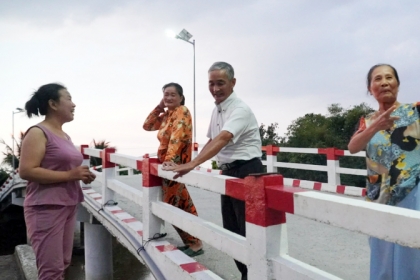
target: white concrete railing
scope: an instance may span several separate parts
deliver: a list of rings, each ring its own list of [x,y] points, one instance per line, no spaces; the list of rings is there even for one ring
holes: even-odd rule
[[[23,197],[25,196],[26,192],[26,186],[27,182],[26,181],[21,179],[17,174],[18,174],[18,170],[15,170],[14,172],[10,174],[6,181],[0,186],[0,211],[2,211],[8,204],[12,204],[16,205],[23,206]],[[12,192],[11,198],[11,200],[9,200],[5,204],[3,200],[7,199],[5,198],[11,194]],[[12,191],[16,191],[18,188],[20,191],[18,196]]]
[[[338,279],[337,277],[288,256],[285,213],[295,214],[312,220],[365,234],[409,247],[420,248],[420,238],[417,233],[420,229],[420,212],[341,197],[323,193],[285,186],[281,175],[250,176],[244,179],[239,179],[217,174],[195,170],[182,177],[178,181],[200,189],[231,196],[246,201],[246,238],[230,232],[215,224],[185,212],[161,201],[161,178],[172,179],[173,172],[163,171],[156,159],[133,157],[115,153],[111,148],[102,151],[82,147],[82,154],[92,156],[101,156],[103,161],[103,172],[99,173],[97,179],[102,182],[102,195],[86,188],[84,192],[103,206],[103,211],[115,215],[118,220],[125,221],[127,229],[139,233],[142,242],[151,238],[159,231],[164,220],[199,238],[211,246],[248,265],[248,279]],[[165,241],[150,241],[146,247],[152,258],[159,266],[164,267],[168,279],[202,279],[205,275],[206,279],[220,279],[216,274],[207,270]],[[115,175],[115,163],[143,171],[143,175],[141,190],[129,186],[119,181]],[[142,208],[143,220],[139,222],[116,206],[105,206],[106,202],[113,200],[115,193],[128,198]]]
[[[328,183],[324,183],[290,178],[284,178],[285,185],[334,193],[337,193],[354,196],[365,196],[366,192],[365,188],[341,185],[340,174],[344,174],[360,176],[366,176],[367,172],[366,169],[345,168],[340,167],[339,158],[347,156],[354,157],[366,157],[364,150],[355,154],[350,154],[349,150],[342,150],[334,148],[303,148],[281,147],[270,145],[268,146],[263,146],[261,149],[267,153],[267,159],[263,161],[263,165],[267,165],[267,172],[272,173],[278,172],[278,167],[285,168],[319,171],[327,172]],[[327,165],[314,165],[301,163],[279,162],[277,160],[277,153],[290,153],[313,154],[321,154],[327,156]],[[118,166],[115,170],[117,176],[121,176],[121,172],[127,171],[129,175],[133,175],[133,169],[129,167],[120,168]],[[212,170],[205,168],[198,167],[197,170],[219,173],[219,171]],[[155,157],[157,153],[148,153],[148,157]],[[195,151],[198,152],[198,147],[201,147],[205,145],[197,145]],[[94,167],[94,169],[99,169],[102,165]]]
[[[262,147],[264,152],[265,151],[267,155],[267,160],[263,161],[263,164],[267,166],[267,172],[277,172],[277,167],[310,170],[327,172],[328,179],[328,183],[323,183],[303,180],[299,180],[291,178],[284,178],[285,185],[329,192],[338,193],[355,196],[365,196],[366,192],[364,188],[352,186],[347,186],[341,185],[340,174],[345,174],[363,176],[367,175],[366,169],[357,169],[340,167],[339,158],[344,156],[357,157],[366,157],[364,150],[355,154],[350,154],[349,150],[342,150],[334,148],[302,148],[280,147],[270,145]],[[327,165],[314,165],[298,163],[277,162],[277,153],[290,153],[313,154],[321,154],[326,156],[327,160]]]

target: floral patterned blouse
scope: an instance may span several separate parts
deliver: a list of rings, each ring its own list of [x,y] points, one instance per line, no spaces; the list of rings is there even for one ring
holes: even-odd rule
[[[147,131],[152,131],[159,130],[157,137],[160,142],[157,156],[161,162],[170,161],[174,162],[178,164],[183,164],[191,161],[192,135],[192,120],[191,115],[187,107],[181,105],[172,110],[163,111],[158,105],[149,115],[145,121],[143,128]]]
[[[367,176],[367,200],[390,205],[396,205],[406,197],[420,182],[420,102],[411,104],[400,104],[390,116],[397,116],[400,118],[394,122],[394,126],[389,130],[382,130],[376,133],[369,142],[366,148],[368,178]],[[365,118],[361,118],[359,128],[356,134],[361,132],[372,123],[375,112]]]

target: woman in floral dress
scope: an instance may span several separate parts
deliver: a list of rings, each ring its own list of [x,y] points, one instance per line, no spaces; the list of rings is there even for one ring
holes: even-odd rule
[[[419,189],[420,181],[420,103],[402,104],[397,101],[400,82],[397,72],[394,67],[384,64],[380,64],[372,67],[368,73],[367,86],[370,93],[378,102],[379,110],[360,120],[359,128],[350,141],[348,147],[351,153],[356,153],[366,148],[368,178],[367,179],[367,201],[415,210],[420,210],[420,193]],[[370,279],[420,279],[420,250],[406,247],[372,237],[369,241],[371,249]]]
[[[157,107],[149,114],[144,123],[143,128],[147,131],[153,131],[158,130],[158,139],[160,143],[157,156],[161,163],[166,164],[183,164],[191,161],[192,135],[192,124],[190,112],[186,106],[184,106],[185,100],[182,88],[179,84],[173,83],[168,83],[163,88],[163,98]],[[184,184],[169,180],[163,178],[163,201],[181,209],[187,212],[197,216],[197,212],[190,195]],[[198,239],[178,228],[174,227],[180,236],[185,245],[179,248],[186,254],[190,256],[195,256],[203,254],[202,242]]]

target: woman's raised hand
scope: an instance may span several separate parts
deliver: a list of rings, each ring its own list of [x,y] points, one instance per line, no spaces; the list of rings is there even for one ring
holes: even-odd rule
[[[163,98],[162,99],[159,104],[158,107],[160,107],[163,111],[164,109],[166,106],[165,106]]]
[[[386,111],[377,117],[373,124],[376,128],[377,131],[383,130],[387,130],[392,128],[394,124],[394,121],[399,119],[399,117],[397,116],[391,116],[391,114],[396,108],[395,104],[394,106],[391,107]]]

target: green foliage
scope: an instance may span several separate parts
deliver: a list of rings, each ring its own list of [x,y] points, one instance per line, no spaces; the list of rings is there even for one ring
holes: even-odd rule
[[[108,144],[111,142],[106,142],[105,140],[101,140],[97,142],[93,138],[93,145],[95,149],[100,149],[102,150],[106,148],[115,148],[117,147],[112,147]],[[102,165],[102,158],[90,157],[90,166],[93,167],[97,166]],[[99,169],[98,169],[99,171],[101,170]]]
[[[367,104],[363,103],[346,110],[338,104],[333,104],[328,107],[328,115],[310,113],[293,121],[287,130],[286,137],[279,137],[276,133],[277,123],[271,124],[266,130],[263,124],[260,128],[261,139],[264,145],[271,144],[285,147],[308,148],[320,148],[337,147],[335,148],[346,150],[349,142],[357,127],[358,122],[361,116],[364,116],[374,111]],[[326,165],[326,157],[321,155],[290,153],[279,153],[277,156],[279,162],[303,163],[317,165]],[[278,168],[279,172],[285,177],[320,182],[327,182],[327,176],[326,172],[313,171],[284,168]],[[340,166],[349,168],[366,169],[365,158],[351,157],[344,157],[340,159]],[[341,175],[341,183],[345,185],[361,186],[365,186],[365,178],[360,176],[346,175]]]
[[[2,162],[3,165],[10,166],[13,170],[13,158],[14,156],[14,169],[17,169],[19,166],[22,142],[24,137],[24,133],[20,132],[19,138],[19,142],[18,142],[14,139],[12,140],[16,141],[15,146],[16,144],[15,154],[13,155],[13,148],[6,143],[3,139],[0,139],[0,144],[6,145],[5,146],[5,151],[1,153],[5,156]]]
[[[119,174],[121,176],[127,176],[128,174],[128,170],[124,170],[126,171],[120,171]],[[141,174],[141,171],[137,170],[138,169],[133,169],[133,175]],[[119,169],[122,169],[127,167],[119,164],[118,165]]]
[[[276,132],[276,131],[278,127],[278,123],[272,123],[266,127],[264,124],[261,124],[259,128],[260,135],[262,143],[262,146],[273,145],[278,146],[282,145],[285,141],[285,137],[280,137]],[[266,154],[264,151],[262,155],[262,160],[266,160]]]
[[[9,176],[9,172],[6,170],[2,168],[0,168],[0,187],[2,186]]]
[[[281,137],[277,135],[276,131],[278,127],[278,123],[271,123],[266,129],[264,124],[261,124],[259,128],[260,136],[261,136],[262,146],[271,145],[280,145],[283,141],[284,143],[284,137]]]

